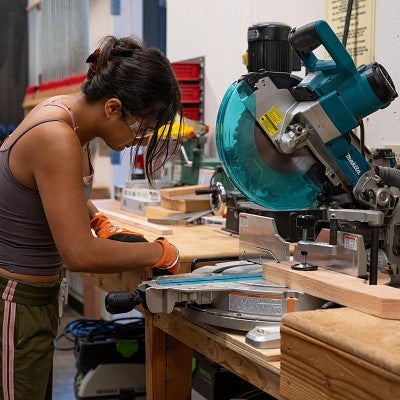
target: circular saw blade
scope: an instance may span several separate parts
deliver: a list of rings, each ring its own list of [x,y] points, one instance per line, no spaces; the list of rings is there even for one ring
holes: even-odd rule
[[[307,148],[300,149],[291,154],[280,154],[270,139],[259,126],[255,118],[256,112],[256,97],[253,90],[243,78],[229,87],[222,101],[217,118],[216,139],[218,153],[226,173],[237,188],[250,200],[264,207],[275,210],[297,210],[315,207],[317,203],[317,195],[322,189],[310,178],[307,173],[317,160]],[[287,85],[286,90],[293,82],[293,78],[288,74],[281,73],[278,78]]]

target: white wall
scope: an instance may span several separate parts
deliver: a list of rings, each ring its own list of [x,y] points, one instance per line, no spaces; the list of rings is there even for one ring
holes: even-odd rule
[[[107,35],[113,35],[117,37],[132,36],[142,38],[143,34],[143,22],[142,18],[143,10],[143,0],[122,0],[120,3],[120,15],[111,15],[111,0],[90,0],[89,5],[89,47],[91,52],[98,46],[100,41]],[[129,149],[120,153],[120,164],[111,164],[110,161],[111,150],[100,140],[93,142],[92,153],[94,168],[96,172],[94,176],[94,186],[108,186],[112,198],[114,194],[115,187],[125,187],[125,182],[130,176],[130,154]]]
[[[397,0],[377,0],[376,4],[376,18],[375,59],[386,68],[393,80],[397,91],[400,96],[400,32],[399,28],[400,22],[400,2]],[[400,100],[398,97],[388,108],[381,110],[367,118],[365,122],[366,130],[366,143],[373,147],[383,146],[381,144],[400,144]]]
[[[247,27],[259,22],[281,22],[295,28],[319,19],[324,19],[326,2],[321,0],[177,0],[167,0],[167,54],[172,62],[205,55],[205,121],[211,128],[208,146],[208,155],[215,155],[214,130],[219,105],[228,86],[248,70],[242,63],[242,55],[247,49]],[[376,38],[375,57],[388,71],[400,93],[400,49],[399,42],[400,2],[396,0],[376,0]],[[374,147],[381,146],[385,143],[400,143],[400,117],[399,98],[388,108],[377,112],[365,119],[367,145]]]

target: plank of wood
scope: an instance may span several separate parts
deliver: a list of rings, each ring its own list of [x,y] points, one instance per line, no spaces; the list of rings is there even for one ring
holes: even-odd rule
[[[161,206],[146,206],[145,209],[145,216],[148,218],[165,218],[180,214],[180,212],[176,210],[169,209]]]
[[[163,197],[172,197],[188,195],[195,195],[195,191],[199,189],[207,189],[211,188],[209,186],[201,185],[191,185],[187,186],[183,186],[179,187],[169,188],[160,189],[160,196]]]
[[[315,271],[298,271],[291,269],[291,264],[288,262],[277,263],[269,262],[263,264],[263,275],[264,279],[279,283],[296,290],[302,291],[311,295],[373,315],[383,318],[400,320],[400,289],[383,285],[370,285],[364,280],[329,270],[319,269]]]
[[[198,196],[194,195],[183,195],[185,196],[163,197],[161,199],[161,206],[167,208],[183,213],[187,213],[205,210],[208,210],[210,207],[210,200],[208,195],[202,195]]]
[[[171,228],[165,227],[161,225],[150,223],[141,219],[126,215],[120,212],[116,212],[98,207],[101,212],[102,212],[112,219],[121,222],[129,224],[130,226],[139,227],[150,231],[155,232],[161,235],[170,235],[174,232]]]
[[[310,311],[286,314],[282,319],[281,330],[281,368],[280,391],[287,400],[302,399],[314,400],[327,399],[356,400],[360,399],[373,400],[377,399],[392,400],[400,393],[400,359],[394,355],[400,352],[400,321],[382,319],[347,308]]]
[[[210,194],[196,195],[195,192],[196,190],[201,189],[209,189],[209,186],[201,185],[190,185],[192,186],[187,186],[172,188],[166,188],[160,190],[161,206],[167,208],[178,211],[182,213],[194,212],[199,211],[206,210],[210,208]]]

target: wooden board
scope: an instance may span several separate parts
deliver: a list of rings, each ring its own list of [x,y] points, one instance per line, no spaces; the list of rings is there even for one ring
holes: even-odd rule
[[[124,214],[122,210],[117,212],[116,211],[112,211],[106,207],[102,207],[101,205],[97,205],[98,209],[109,217],[110,219],[127,224],[130,226],[137,227],[150,231],[155,232],[161,235],[170,235],[174,232],[171,228],[156,224],[150,223],[145,220],[133,216],[133,214],[130,215]]]
[[[177,211],[181,213],[188,213],[206,210],[210,210],[210,200],[208,195],[182,195],[184,196],[166,197],[161,197],[161,206],[167,208]]]
[[[145,217],[148,218],[167,218],[176,215],[181,213],[178,211],[167,208],[160,206],[146,206],[145,209]]]
[[[169,188],[160,189],[160,197],[172,197],[188,195],[195,195],[195,191],[201,189],[209,189],[209,186],[201,185],[192,185],[188,186],[183,186],[179,187]]]
[[[347,308],[310,311],[286,314],[282,319],[281,332],[281,368],[280,393],[288,400],[306,399],[311,400],[329,399],[352,400],[391,400],[399,398],[400,388],[400,321],[386,320]]]
[[[166,188],[160,190],[161,206],[165,208],[174,210],[183,213],[187,213],[205,210],[210,209],[210,194],[200,195],[195,195],[196,190],[201,189],[209,189],[209,186],[199,185],[193,185],[191,186],[186,186],[174,188]]]
[[[383,285],[370,285],[365,280],[328,270],[320,269],[313,271],[300,271],[292,270],[290,262],[274,263],[263,263],[263,275],[264,279],[273,281],[299,291],[303,291],[311,295],[325,299],[351,308],[360,311],[383,318],[400,320],[400,289]]]

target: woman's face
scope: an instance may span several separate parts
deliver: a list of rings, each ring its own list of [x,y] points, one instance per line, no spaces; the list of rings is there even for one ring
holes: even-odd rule
[[[126,122],[131,132],[133,139],[132,144],[136,144],[140,143],[140,145],[145,146],[148,144],[152,136],[155,132],[155,127],[154,129],[155,124],[151,124],[146,120],[139,117],[135,117],[127,114]]]
[[[155,128],[152,128],[156,125],[142,118],[133,116],[133,115],[127,112],[123,113],[121,112],[118,118],[114,118],[110,129],[107,133],[107,137],[103,137],[108,146],[113,150],[118,152],[135,145],[139,144],[142,146],[147,146],[154,132]],[[125,114],[125,117],[122,115]]]
[[[101,136],[106,143],[108,147],[115,151],[121,151],[132,146],[139,144],[142,146],[147,146],[154,132],[155,122],[150,120],[136,116],[124,109],[120,100],[116,98],[112,98],[107,100],[104,106],[104,111],[108,122],[103,127],[103,131]]]

